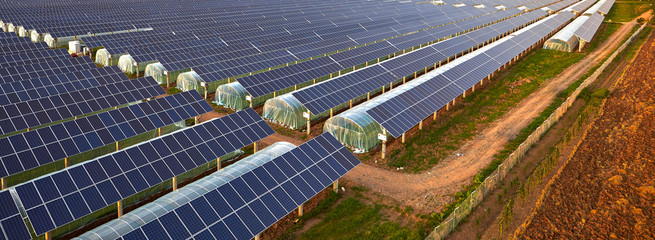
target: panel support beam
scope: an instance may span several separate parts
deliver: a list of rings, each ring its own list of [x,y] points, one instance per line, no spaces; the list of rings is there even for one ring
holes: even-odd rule
[[[338,193],[339,187],[339,179],[337,179],[333,184],[333,191],[336,193]]]
[[[216,159],[217,163],[217,171],[221,170],[221,158],[220,157]]]
[[[118,218],[122,217],[123,213],[123,201],[121,200],[120,199],[117,203],[117,216]]]
[[[298,208],[298,217],[302,217],[304,213],[304,204],[300,204],[300,206]]]

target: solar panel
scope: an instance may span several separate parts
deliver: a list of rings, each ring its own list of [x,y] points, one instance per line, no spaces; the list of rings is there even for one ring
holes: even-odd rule
[[[341,66],[329,57],[323,57],[279,68],[273,70],[236,79],[253,97],[258,97],[291,87],[311,80],[325,76],[343,69]]]
[[[498,57],[502,59],[497,61],[483,52],[465,60],[451,68],[400,94],[366,111],[394,137],[399,137],[405,132],[413,127],[421,121],[443,107],[458,96],[466,89],[468,89],[502,65],[506,59],[510,59],[537,42],[548,34],[548,32],[540,34],[527,29],[513,37],[510,40],[518,40],[526,44],[513,44],[517,50],[509,51],[515,55],[511,56],[504,55]],[[530,27],[536,29],[547,26],[560,25],[573,16],[571,12],[563,14],[557,14]],[[507,48],[507,45],[488,45],[484,51],[500,48]],[[499,52],[497,49],[492,52]]]
[[[2,160],[0,167],[0,177],[4,177],[38,167],[68,157],[117,142],[150,131],[212,111],[211,107],[196,91],[194,90],[156,99],[141,103],[66,122],[11,136],[0,140],[0,146],[3,150],[0,156]]]
[[[4,68],[13,66],[22,65],[26,65],[33,64],[39,62],[52,61],[71,58],[66,49],[56,49],[54,50],[50,50],[27,52],[12,54],[0,55],[0,67]]]
[[[82,57],[78,58],[70,58],[46,62],[42,62],[21,66],[14,66],[0,69],[0,83],[4,83],[29,79],[64,73],[96,68],[96,66],[90,58]]]
[[[344,75],[338,77],[300,90],[292,93],[307,109],[315,115],[317,115],[342,104],[390,83],[398,79],[383,67],[379,65],[375,65],[370,67]]]
[[[37,235],[39,235],[66,224],[142,191],[243,147],[275,133],[252,108],[223,117],[211,120],[125,149],[105,156],[70,167],[17,186],[15,188]]]
[[[30,234],[21,215],[17,206],[9,190],[5,190],[0,193],[0,228],[3,232],[0,232],[0,238],[4,239],[8,239],[23,240],[32,239]]]
[[[198,64],[193,67],[194,71],[199,74],[201,78],[211,82],[238,76],[249,73],[277,66],[298,60],[295,56],[291,55],[288,51],[284,50],[260,54],[224,61],[218,62],[214,62],[210,59],[206,59],[205,62],[212,62],[209,64]],[[177,69],[184,69],[191,66],[190,64],[178,62],[171,64],[165,59],[162,63],[166,69],[176,70]]]
[[[102,68],[96,68],[75,72],[65,73],[27,80],[4,83],[0,83],[0,106],[22,102],[45,97],[67,93],[116,82],[128,79],[117,66]]]
[[[26,52],[38,51],[42,51],[47,49],[49,48],[46,43],[40,42],[42,43],[36,43],[26,42],[24,43],[16,44],[4,46],[4,45],[0,47],[0,55],[4,55],[11,54]]]
[[[141,100],[165,94],[165,92],[152,77],[148,77],[126,81],[122,81],[100,86],[72,92],[7,105],[0,107],[0,131],[5,134],[58,121],[124,104]]]
[[[263,231],[324,189],[358,165],[360,161],[333,137],[328,133],[323,133],[315,138],[251,171],[255,174],[246,174],[239,176],[196,198],[187,203],[177,207],[155,220],[135,228],[121,239],[129,239],[136,237],[155,239],[169,238],[180,239],[192,237],[202,239],[250,239]]]
[[[604,20],[604,16],[598,13],[594,13],[575,31],[575,35],[587,42],[590,42],[593,38],[593,37]]]
[[[608,14],[615,2],[615,0],[607,0],[603,3],[604,4],[599,7],[598,12],[602,13],[604,15]]]

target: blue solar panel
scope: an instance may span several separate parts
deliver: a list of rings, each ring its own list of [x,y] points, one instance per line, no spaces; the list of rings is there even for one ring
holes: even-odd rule
[[[145,236],[149,238],[168,237],[180,237],[185,238],[191,236],[204,239],[250,239],[272,225],[358,165],[360,161],[332,136],[328,133],[323,133],[315,138],[245,174],[241,175],[194,199],[173,209],[162,217],[135,228],[121,239],[129,239],[133,236]]]
[[[545,37],[549,32],[539,34],[532,31],[525,31],[509,39],[514,44],[512,50],[501,51],[497,48],[507,49],[507,44],[501,44],[491,47],[489,53],[503,53],[497,57],[485,54],[479,54],[414,87],[399,95],[390,99],[379,105],[367,110],[368,114],[384,127],[393,137],[398,137],[427,117],[443,107],[462,93],[493,72],[509,60]],[[561,13],[551,18],[543,21],[533,27],[537,29],[543,27],[551,27],[556,28],[571,18],[571,13]],[[468,46],[455,43],[457,47],[463,49]],[[517,44],[517,39],[522,44]],[[449,41],[439,43],[444,44]],[[513,53],[513,55],[506,54]]]
[[[17,186],[15,188],[26,210],[35,232],[39,235],[75,220],[169,179],[250,144],[275,133],[254,110],[248,109],[227,116],[202,123],[99,158],[76,165]],[[65,179],[71,178],[75,185],[71,187],[70,182],[53,181],[57,177]],[[84,206],[73,211],[76,206]],[[64,186],[71,189],[63,191]],[[227,129],[226,126],[235,126]]]
[[[117,66],[103,68],[96,68],[74,72],[64,73],[26,80],[0,84],[0,106],[22,102],[24,102],[35,99],[77,91],[121,81],[128,79]]]
[[[0,177],[3,177],[41,166],[63,158],[68,157],[119,141],[181,121],[195,117],[212,110],[211,106],[194,90],[177,94],[98,114],[46,127],[16,135],[0,140],[0,148],[5,150],[0,154],[2,161],[0,168]]]
[[[21,215],[17,206],[9,190],[5,190],[0,193],[0,230],[3,230],[0,233],[0,239],[10,239],[23,240],[32,239],[30,234]]]
[[[347,74],[338,77],[329,81],[317,84],[292,93],[309,111],[316,115],[338,106],[342,104],[388,84],[398,79],[383,67],[379,65],[375,65],[370,67]]]
[[[152,77],[147,77],[138,79],[118,82],[77,91],[7,105],[0,107],[0,129],[3,134],[9,133],[77,116],[144,99],[165,94],[165,92]]]
[[[258,97],[291,87],[295,85],[310,81],[314,79],[322,77],[331,73],[337,72],[343,68],[337,63],[329,57],[323,57],[283,67],[253,75],[236,79],[253,97]]]

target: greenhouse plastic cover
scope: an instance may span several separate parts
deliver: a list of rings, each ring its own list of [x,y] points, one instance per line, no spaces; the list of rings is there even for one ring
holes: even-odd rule
[[[166,82],[166,75],[165,77],[164,73],[166,70],[162,64],[158,62],[154,63],[152,63],[147,65],[144,71],[144,76],[150,76],[154,78],[159,84],[165,84]]]
[[[274,98],[267,100],[264,106],[263,111],[262,117],[268,120],[278,124],[282,125],[291,129],[298,129],[306,126],[306,119],[302,117],[304,112],[309,112],[293,95],[289,94],[285,94]]]
[[[194,89],[198,91],[201,95],[205,96],[205,87],[202,87],[201,83],[205,81],[194,71],[191,71],[179,74],[177,78],[177,88],[178,88],[184,91],[194,90]],[[208,93],[214,92],[218,86],[228,83],[226,78],[225,80],[215,81],[206,84],[206,86]]]
[[[133,74],[137,71],[135,71],[135,66],[133,65],[137,62],[128,54],[121,56],[120,57],[118,61],[118,66],[124,73]]]
[[[249,96],[249,94],[246,90],[240,83],[236,82],[230,83],[218,86],[216,91],[214,104],[215,103],[218,105],[224,106],[233,109],[237,110],[241,110],[249,107],[251,103],[246,100],[246,96]]]
[[[607,1],[605,0],[600,0],[595,4],[593,5],[582,14],[587,15],[591,15],[597,12],[602,5]]]
[[[124,235],[135,229],[164,215],[172,210],[193,200],[256,168],[295,148],[295,145],[287,142],[278,142],[225,168],[209,175],[175,191],[167,194],[149,203],[105,224],[85,233],[73,239],[115,239]]]
[[[552,37],[545,42],[543,48],[548,49],[563,51],[571,52],[577,49],[579,41],[577,37],[575,36],[575,32],[586,22],[589,17],[587,16],[580,16],[566,26]]]

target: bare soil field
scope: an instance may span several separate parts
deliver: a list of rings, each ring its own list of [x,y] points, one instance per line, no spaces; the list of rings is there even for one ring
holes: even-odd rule
[[[519,239],[609,239],[613,238],[628,239],[646,239],[655,237],[655,128],[655,93],[653,89],[655,82],[655,35],[651,35],[623,76],[603,107],[601,113],[573,156],[549,184],[531,216],[525,224],[526,228],[514,236]]]

